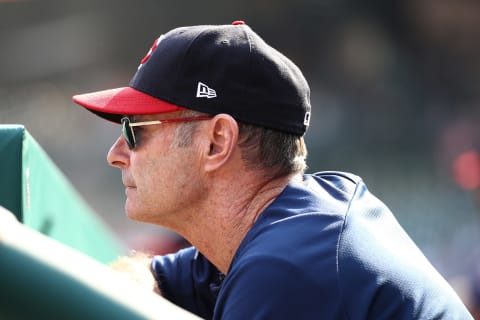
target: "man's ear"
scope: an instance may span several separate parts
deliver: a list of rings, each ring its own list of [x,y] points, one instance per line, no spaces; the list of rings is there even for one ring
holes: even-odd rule
[[[225,114],[220,114],[211,119],[208,129],[208,138],[210,143],[208,152],[205,156],[205,171],[210,172],[216,170],[226,163],[232,156],[235,150],[238,140],[239,128],[235,119],[229,115]]]

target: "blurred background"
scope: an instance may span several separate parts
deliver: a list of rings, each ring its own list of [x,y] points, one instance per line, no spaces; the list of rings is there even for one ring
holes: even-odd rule
[[[473,0],[410,0],[374,1],[333,0],[195,1],[188,0],[166,1],[28,1],[0,0],[0,123],[24,125],[90,205],[129,247],[164,252],[183,245],[182,241],[169,231],[129,221],[123,212],[124,194],[119,171],[108,166],[105,160],[107,150],[120,133],[120,128],[94,116],[71,101],[71,95],[127,85],[142,58],[158,36],[177,26],[200,24],[227,24],[239,19],[244,20],[268,42],[291,58],[303,71],[311,86],[313,113],[311,127],[306,137],[309,148],[309,171],[334,170],[350,171],[363,177],[372,192],[387,204],[407,231],[436,267],[453,285],[471,309],[480,298],[480,2]]]

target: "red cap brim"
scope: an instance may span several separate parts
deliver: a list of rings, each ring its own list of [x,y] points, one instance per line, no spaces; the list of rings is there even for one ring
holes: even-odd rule
[[[178,111],[185,109],[181,107],[160,99],[156,98],[130,87],[119,88],[106,90],[83,94],[72,96],[74,102],[88,109],[98,115],[104,118],[118,123],[123,115],[141,115],[163,113]]]

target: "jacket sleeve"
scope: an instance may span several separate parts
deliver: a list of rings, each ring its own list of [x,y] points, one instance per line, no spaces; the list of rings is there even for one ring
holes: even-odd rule
[[[167,299],[179,306],[203,318],[208,319],[212,318],[216,299],[222,278],[222,274],[202,255],[195,248],[192,247],[181,250],[176,253],[163,256],[154,256],[152,260],[152,268],[153,272],[163,296]]]

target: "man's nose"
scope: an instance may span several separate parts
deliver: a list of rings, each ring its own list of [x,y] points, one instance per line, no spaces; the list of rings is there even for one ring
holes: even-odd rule
[[[129,165],[129,157],[130,151],[126,142],[124,138],[121,135],[114,143],[110,149],[107,155],[107,161],[111,166],[119,168],[123,168]]]

